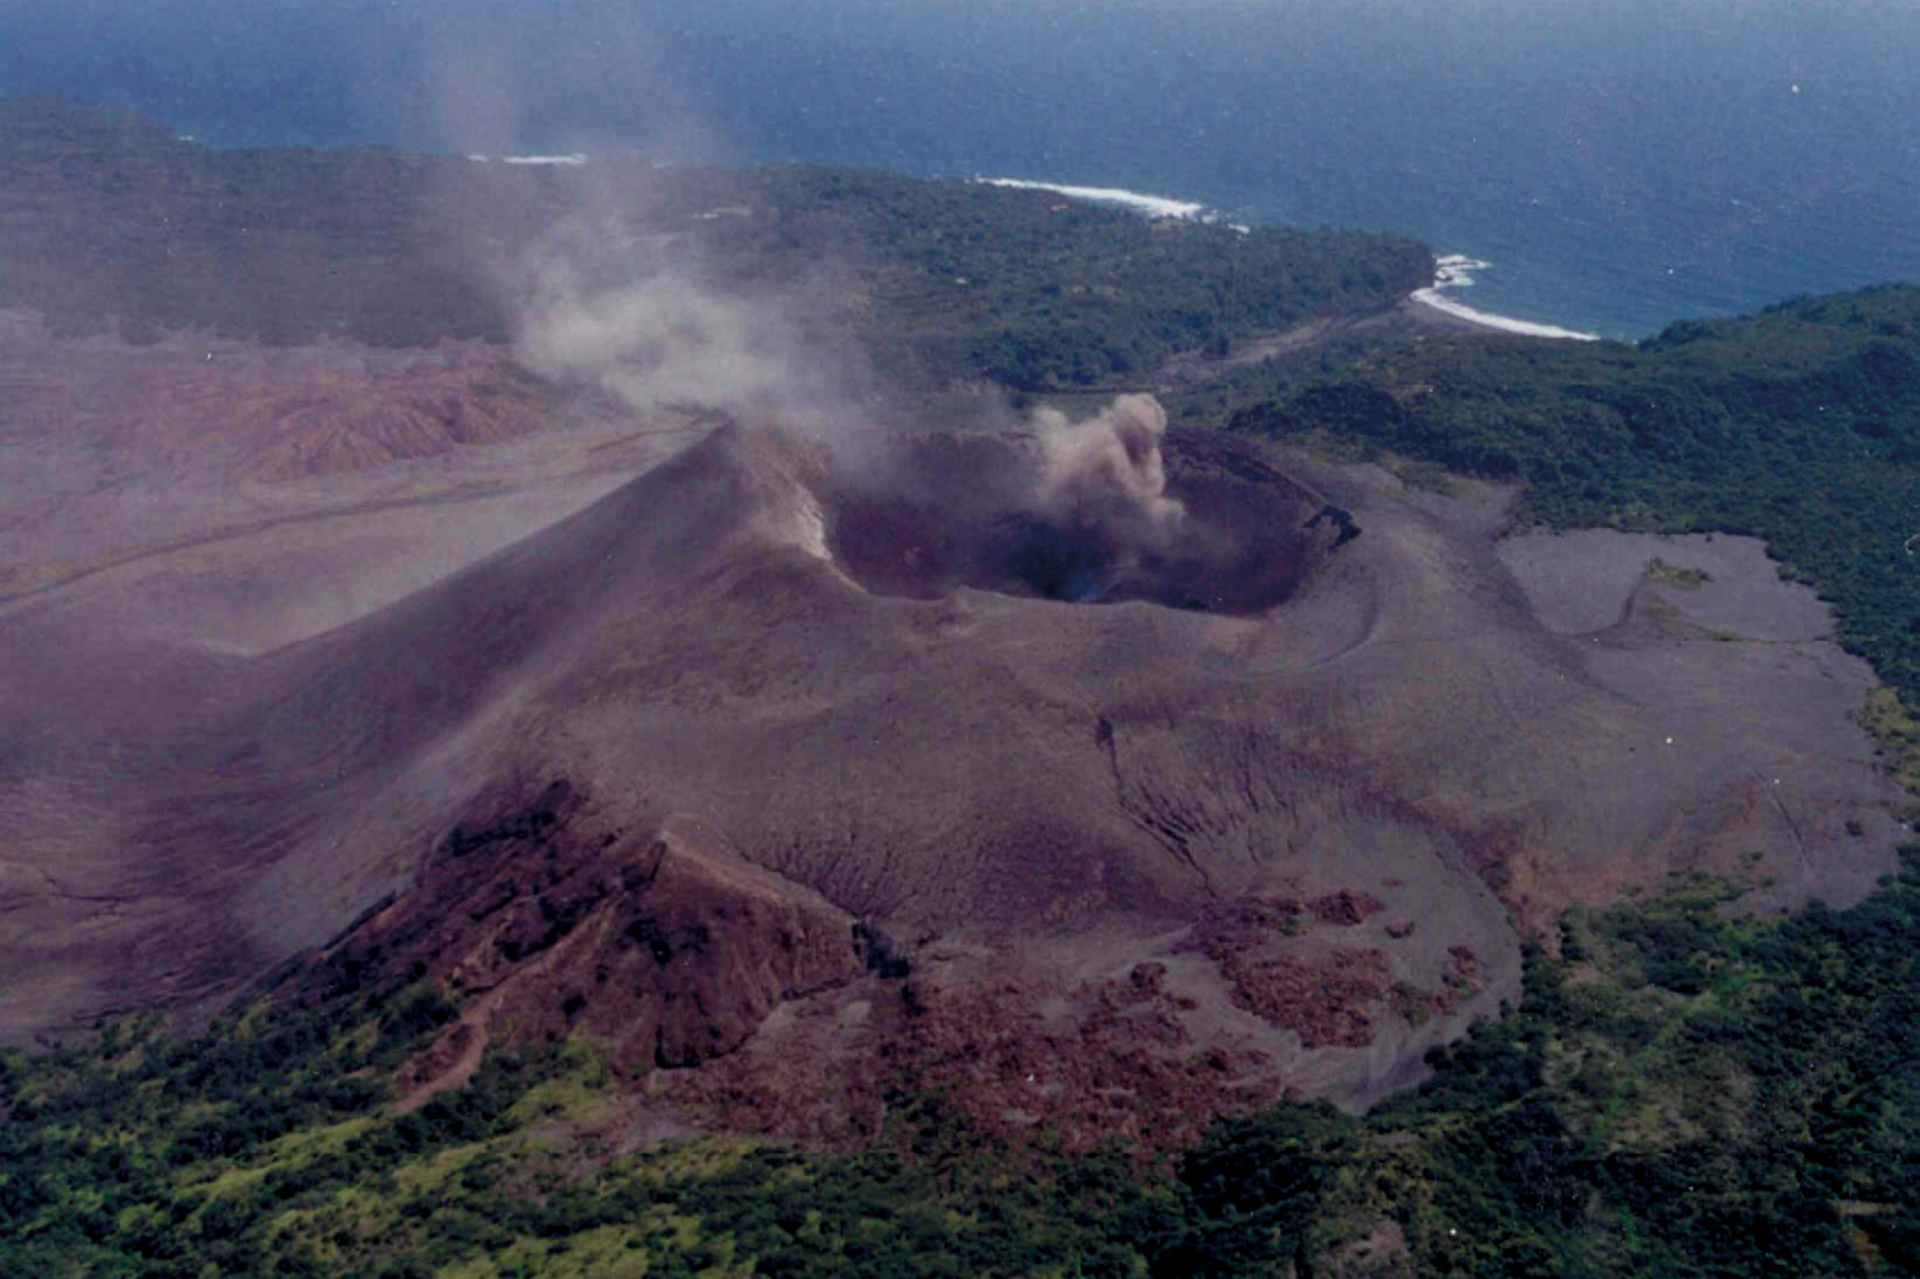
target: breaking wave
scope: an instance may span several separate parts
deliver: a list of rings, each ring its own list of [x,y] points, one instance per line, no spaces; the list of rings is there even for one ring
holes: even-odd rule
[[[1009,178],[977,178],[983,184],[1015,189],[1045,191],[1076,200],[1120,206],[1152,218],[1171,218],[1214,224],[1222,221],[1218,212],[1201,203],[1119,188],[1095,187],[1052,183]],[[1251,227],[1238,223],[1222,223],[1240,234],[1248,234]]]
[[[1413,300],[1444,313],[1484,327],[1521,335],[1562,340],[1599,341],[1601,335],[1503,316],[1474,309],[1445,296],[1444,291],[1473,287],[1475,272],[1490,268],[1490,263],[1458,254],[1448,254],[1436,259],[1436,279],[1432,286],[1413,292]]]

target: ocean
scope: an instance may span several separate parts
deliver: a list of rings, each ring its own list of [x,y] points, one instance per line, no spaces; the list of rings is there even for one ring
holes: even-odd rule
[[[1376,228],[1418,237],[1466,268],[1443,296],[1518,321],[1622,338],[1649,335],[1674,319],[1748,312],[1797,294],[1920,278],[1920,10],[1909,0],[1230,0],[709,0],[705,4],[588,0],[540,8],[487,0],[149,0],[138,7],[93,0],[0,0],[0,92],[61,91],[142,109],[215,146],[393,144],[466,152],[566,155],[638,150],[679,158],[847,163],[927,175],[1013,179],[1153,194],[1233,222]]]

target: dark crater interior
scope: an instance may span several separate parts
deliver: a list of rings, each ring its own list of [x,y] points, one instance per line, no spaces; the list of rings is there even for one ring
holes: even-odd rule
[[[1167,607],[1242,615],[1262,614],[1292,596],[1333,549],[1358,534],[1351,520],[1274,468],[1250,443],[1214,433],[1170,432],[1161,443],[1169,496],[1184,506],[1184,517],[1163,526],[1126,515],[1124,499],[1097,514],[1061,512],[1045,499],[1043,451],[1031,436],[981,433],[900,437],[877,475],[857,488],[843,486],[829,495],[828,539],[842,570],[875,595],[936,599],[962,586],[1014,596],[1086,604],[1142,601]]]

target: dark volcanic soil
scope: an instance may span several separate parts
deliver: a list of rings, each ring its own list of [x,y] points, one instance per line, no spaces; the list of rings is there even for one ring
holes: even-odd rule
[[[1687,590],[1641,581],[1597,630],[1543,624],[1530,591],[1497,554],[1498,505],[1412,493],[1381,474],[1323,469],[1226,436],[1167,438],[1164,494],[1184,512],[1147,527],[1037,502],[1030,436],[892,437],[840,452],[766,431],[728,428],[567,518],[384,608],[251,657],[100,628],[102,599],[70,590],[0,622],[11,649],[0,799],[6,830],[0,1024],[13,1039],[122,1008],[204,1003],[393,897],[341,945],[436,972],[478,997],[458,1031],[407,1082],[422,1087],[470,1065],[479,1042],[586,1030],[667,1071],[660,1096],[720,1123],[858,1133],[883,1091],[861,1061],[916,1058],[1009,1123],[1070,1122],[1096,1133],[1135,1100],[1204,1110],[1293,1090],[1363,1103],[1417,1076],[1424,1051],[1517,994],[1520,939],[1574,900],[1602,900],[1691,868],[1772,884],[1767,902],[1857,897],[1891,861],[1890,791],[1850,715],[1870,684],[1865,669],[1821,639],[1727,639],[1691,617]],[[1745,597],[1798,608],[1797,588],[1757,581]]]
[[[874,594],[932,601],[967,587],[1020,597],[1103,604],[1142,601],[1180,609],[1255,617],[1284,602],[1305,580],[1313,563],[1341,530],[1332,511],[1277,470],[1221,438],[1192,434],[1166,446],[1172,477],[1165,495],[1186,509],[1177,531],[1155,545],[1130,544],[1112,529],[1066,519],[1048,509],[1033,487],[1037,464],[1033,441],[974,433],[927,437],[885,470],[884,485],[837,483],[826,499],[828,547],[836,565]]]

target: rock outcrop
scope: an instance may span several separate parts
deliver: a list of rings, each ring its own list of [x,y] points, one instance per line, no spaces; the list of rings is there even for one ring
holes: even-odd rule
[[[863,939],[854,919],[813,892],[726,852],[715,833],[690,820],[669,821],[661,829],[630,832],[605,826],[566,782],[557,780],[532,797],[500,804],[455,828],[424,867],[417,885],[350,933],[332,962],[436,979],[467,1004],[467,1013],[401,1075],[403,1091],[442,1086],[473,1068],[484,1045],[527,1049],[580,1031],[606,1047],[614,1063],[630,1070],[696,1066],[738,1048],[779,1003],[847,982],[865,971]]]

